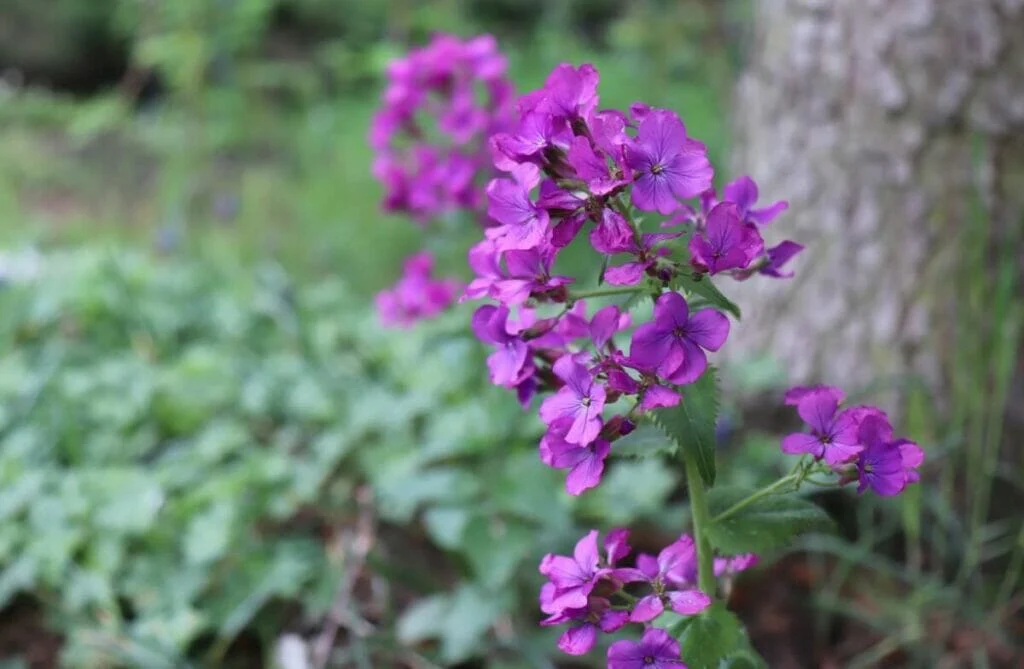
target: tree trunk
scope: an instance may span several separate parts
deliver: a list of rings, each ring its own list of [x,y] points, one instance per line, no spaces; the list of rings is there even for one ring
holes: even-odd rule
[[[792,382],[826,382],[857,391],[886,380],[921,379],[942,400],[949,385],[959,326],[998,330],[1005,324],[988,322],[977,309],[968,316],[958,285],[977,277],[962,275],[968,230],[986,237],[990,254],[1010,249],[1018,274],[1024,266],[1020,232],[1024,215],[1024,0],[759,0],[750,63],[737,91],[735,165],[757,180],[764,200],[789,199],[791,208],[765,231],[769,245],[788,237],[808,247],[793,265],[798,275],[788,282],[757,278],[729,289],[744,310],[730,348],[744,358],[765,353],[783,361]],[[994,270],[995,260],[977,274]]]

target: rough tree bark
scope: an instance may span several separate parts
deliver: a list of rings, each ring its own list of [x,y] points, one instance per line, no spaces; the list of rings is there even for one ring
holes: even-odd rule
[[[788,237],[809,247],[794,265],[798,276],[788,283],[754,279],[732,289],[745,313],[729,348],[743,356],[767,352],[782,359],[794,382],[829,382],[853,389],[864,388],[881,376],[922,378],[942,397],[958,306],[950,290],[958,267],[957,233],[973,216],[986,215],[992,220],[991,241],[994,246],[1014,238],[1024,221],[1024,0],[759,0],[749,67],[737,88],[735,165],[758,180],[764,199],[787,198],[792,208],[766,231],[769,244]],[[1019,267],[1024,268],[1024,253],[1018,244]]]

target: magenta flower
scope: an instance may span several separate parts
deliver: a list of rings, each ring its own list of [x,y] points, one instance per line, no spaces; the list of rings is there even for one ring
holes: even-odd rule
[[[763,225],[768,224],[788,208],[788,202],[781,200],[761,209],[753,209],[759,197],[758,188],[754,180],[748,176],[743,176],[728,184],[723,190],[723,200],[734,203],[738,206],[742,220]]]
[[[552,615],[566,609],[582,609],[588,607],[588,598],[597,582],[603,574],[603,570],[599,567],[600,557],[597,544],[598,530],[592,530],[576,543],[572,557],[550,554],[544,555],[538,570],[551,582],[546,598],[542,590],[541,610]]]
[[[791,271],[783,273],[782,268],[805,248],[801,245],[788,240],[766,250],[767,262],[757,271],[761,274],[777,278],[791,278],[795,274]]]
[[[571,418],[560,418],[553,423],[540,441],[540,457],[545,464],[555,469],[569,469],[565,484],[566,489],[569,494],[576,496],[599,485],[604,469],[604,463],[610,451],[610,444],[602,439],[597,439],[585,446],[568,442],[564,439],[573,422]]]
[[[553,366],[553,371],[565,384],[557,393],[544,400],[540,407],[540,418],[550,427],[555,421],[565,418],[571,419],[571,424],[563,439],[572,444],[585,445],[594,441],[600,432],[602,425],[601,413],[604,407],[606,394],[603,386],[598,384],[589,370],[574,359],[572,355],[563,355]]]
[[[859,427],[859,438],[865,447],[857,462],[858,473],[860,481],[857,491],[861,493],[869,487],[878,494],[884,496],[894,496],[903,491],[907,484],[919,480],[919,475],[916,470],[922,464],[924,456],[923,450],[916,444],[906,439],[893,440],[892,426],[879,414],[871,414],[864,417]]]
[[[652,627],[647,629],[639,642],[624,640],[617,641],[609,648],[607,656],[608,669],[686,669],[686,665],[681,660],[679,643],[664,630]]]
[[[704,228],[692,237],[689,244],[693,266],[699,270],[713,275],[730,269],[744,269],[763,252],[763,241],[755,226],[744,222],[736,205],[726,202],[715,205],[708,215]]]
[[[693,198],[712,186],[713,170],[703,144],[687,137],[685,126],[675,113],[664,109],[649,111],[639,123],[637,137],[625,147],[625,162],[635,173],[632,194],[632,202],[638,209],[668,214],[681,207],[679,201]]]
[[[601,220],[591,231],[589,238],[592,247],[600,253],[610,255],[625,252],[635,247],[633,229],[622,215],[611,209],[603,209],[601,213]]]
[[[583,64],[578,69],[567,63],[563,63],[556,67],[547,78],[543,87],[537,109],[543,112],[572,121],[586,117],[596,108],[599,100],[597,92],[599,81],[599,74],[592,64]]]
[[[636,602],[630,615],[631,622],[648,622],[663,614],[666,602],[679,615],[695,615],[710,606],[711,600],[706,594],[689,587],[691,580],[688,575],[696,570],[696,550],[692,537],[686,535],[664,548],[657,557],[646,554],[637,555],[636,570],[616,570],[616,576],[626,582],[646,581],[653,591]]]
[[[436,280],[431,278],[433,266],[433,257],[428,252],[421,252],[410,257],[405,261],[403,275],[392,289],[381,291],[376,297],[376,305],[380,321],[387,326],[408,327],[420,320],[434,317],[453,303],[460,289],[459,283],[453,279]]]
[[[486,190],[489,203],[487,212],[489,217],[500,225],[485,230],[487,237],[493,240],[498,251],[530,249],[550,240],[549,217],[546,211],[538,207],[531,201],[528,186],[509,179],[494,179],[488,185]]]
[[[842,394],[839,389],[828,387],[820,387],[807,390],[801,394],[796,404],[799,415],[811,429],[811,433],[795,433],[787,435],[782,441],[782,452],[789,454],[801,454],[808,453],[832,466],[837,466],[851,461],[864,449],[858,436],[858,423],[851,411],[838,411]]]
[[[570,627],[559,637],[558,648],[569,655],[578,656],[587,654],[596,643],[599,632],[612,633],[622,628],[628,621],[628,612],[612,609],[611,604],[606,598],[590,597],[587,606],[582,608],[563,609],[540,622],[541,626],[551,626],[569,623]],[[549,582],[541,590],[541,603],[542,609],[550,598],[554,588]]]
[[[557,251],[553,246],[539,246],[531,249],[507,251],[504,255],[505,262],[508,269],[507,276],[494,282],[491,295],[504,304],[511,306],[520,305],[532,297],[542,297],[553,293],[572,282],[571,278],[551,275],[551,270]]]
[[[642,369],[652,371],[672,383],[682,385],[694,382],[703,374],[708,365],[705,350],[716,351],[724,344],[729,332],[729,322],[726,316],[713,309],[703,309],[690,316],[686,300],[677,292],[666,292],[659,297],[654,307],[654,322],[642,325],[635,330],[631,343],[629,359]]]
[[[508,387],[516,387],[532,375],[532,364],[529,358],[529,346],[517,336],[510,334],[508,326],[509,310],[503,306],[483,305],[475,311],[472,318],[472,330],[481,341],[497,346],[498,350],[491,354],[487,359],[491,382],[496,385]]]
[[[604,277],[609,284],[616,285],[635,285],[641,281],[645,273],[657,263],[658,258],[668,255],[669,249],[662,247],[656,249],[656,245],[673,238],[678,237],[679,233],[644,233],[641,238],[641,244],[638,248],[634,241],[632,251],[637,259],[620,266],[610,267],[606,270]]]

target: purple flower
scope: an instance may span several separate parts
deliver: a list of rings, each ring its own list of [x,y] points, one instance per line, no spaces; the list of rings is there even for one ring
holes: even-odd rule
[[[608,305],[595,313],[588,325],[588,332],[595,347],[598,351],[602,350],[616,333],[628,327],[632,321],[629,313],[623,313],[616,305]]]
[[[622,215],[608,208],[602,210],[600,222],[592,229],[589,237],[592,247],[600,253],[609,255],[628,251],[635,246],[633,229]]]
[[[758,187],[750,176],[743,176],[725,186],[723,193],[725,201],[734,203],[738,206],[741,217],[745,222],[751,222],[764,225],[769,223],[788,208],[788,202],[780,200],[767,207],[759,209],[752,208],[759,198]]]
[[[599,632],[612,633],[622,628],[628,621],[628,612],[611,609],[611,604],[606,598],[590,597],[587,606],[582,608],[565,609],[553,614],[541,622],[542,627],[569,623],[570,627],[562,634],[558,642],[559,649],[569,655],[578,656],[588,653],[596,643]],[[541,599],[542,608],[549,597],[552,587],[549,582],[542,588]]]
[[[540,407],[540,417],[549,427],[557,420],[568,417],[572,422],[564,437],[566,441],[572,444],[586,445],[594,441],[600,432],[602,425],[601,414],[604,407],[606,394],[603,386],[597,383],[589,370],[570,355],[563,355],[553,366],[553,371],[565,384],[556,394],[544,400]]]
[[[508,277],[495,281],[492,296],[508,306],[518,306],[530,298],[547,295],[572,282],[572,278],[557,276],[553,277],[550,271],[558,250],[551,246],[539,246],[531,249],[507,251],[504,255],[506,265],[508,269]]]
[[[599,196],[606,195],[621,185],[626,184],[624,180],[613,178],[610,171],[605,157],[596,153],[589,139],[585,137],[579,136],[574,138],[566,158],[567,162],[574,170],[578,179],[584,182],[592,194]]]
[[[693,266],[699,270],[715,274],[732,269],[744,269],[763,252],[763,241],[755,226],[744,222],[736,205],[727,202],[715,205],[708,215],[704,229],[692,237],[689,244]]]
[[[681,661],[679,643],[664,630],[652,627],[647,629],[639,642],[624,640],[617,641],[609,648],[607,656],[608,669],[686,669],[686,665]]]
[[[705,350],[716,351],[724,344],[729,332],[729,321],[724,315],[714,309],[703,309],[690,316],[686,300],[677,292],[667,292],[659,297],[654,307],[654,322],[642,325],[635,330],[631,343],[629,358],[642,369],[653,371],[671,383],[682,385],[694,382],[703,374],[707,366]]]
[[[836,466],[849,462],[863,450],[858,434],[858,423],[851,411],[838,411],[842,394],[837,388],[821,387],[808,390],[800,396],[796,406],[799,415],[811,429],[810,433],[794,433],[788,435],[782,439],[782,452],[789,454],[799,454],[808,453],[832,466]]]
[[[553,423],[540,441],[540,455],[543,462],[550,467],[557,469],[569,469],[565,484],[566,489],[569,494],[577,496],[587,490],[595,487],[600,483],[604,468],[604,463],[610,451],[610,444],[602,439],[597,439],[585,446],[570,443],[564,439],[573,422],[571,418],[560,418]]]
[[[841,405],[845,400],[845,394],[840,388],[836,387],[821,385],[813,386],[799,386],[793,387],[786,391],[784,398],[784,404],[787,406],[797,406],[802,399],[816,393],[828,393],[834,398],[836,403]]]
[[[487,212],[489,217],[500,225],[485,230],[487,236],[495,242],[495,246],[499,251],[531,249],[550,239],[550,231],[548,227],[549,217],[546,211],[538,207],[531,201],[528,186],[509,179],[494,179],[488,185],[486,191],[489,203]]]
[[[583,64],[578,69],[567,63],[563,63],[556,67],[546,79],[537,109],[544,112],[570,120],[582,119],[591,113],[598,104],[597,88],[599,83],[599,74],[592,64]]]
[[[758,270],[758,273],[776,278],[791,278],[794,274],[792,271],[788,272],[781,271],[784,266],[805,248],[801,245],[788,240],[782,242],[766,251],[767,259],[767,263]]]
[[[655,250],[655,245],[679,236],[677,233],[646,233],[641,236],[641,244],[638,248],[634,243],[631,252],[638,256],[636,260],[620,266],[610,267],[606,270],[604,277],[609,284],[616,285],[635,285],[641,281],[645,272],[657,263],[658,258],[668,255],[669,249],[662,247]]]
[[[668,214],[679,208],[679,201],[692,198],[711,187],[713,171],[704,145],[687,137],[685,126],[676,114],[668,110],[652,110],[639,122],[637,138],[625,147],[625,163],[635,172],[632,202],[638,209]]]
[[[869,487],[878,494],[884,496],[894,496],[903,491],[908,483],[920,480],[916,470],[923,462],[923,450],[914,443],[904,439],[894,440],[891,425],[879,414],[869,414],[862,419],[859,428],[859,438],[865,447],[857,462],[858,473],[860,481],[857,491],[861,493]]]
[[[501,253],[497,250],[493,242],[488,239],[483,239],[469,249],[467,256],[469,265],[476,276],[467,287],[460,301],[468,299],[477,299],[491,295],[496,282],[507,277],[500,266]]]
[[[434,317],[453,303],[460,287],[454,279],[435,280],[431,278],[433,266],[433,258],[428,252],[422,252],[409,257],[405,262],[403,275],[393,288],[377,293],[376,304],[379,317],[383,325],[407,327],[423,319]]]
[[[529,346],[517,336],[510,334],[508,326],[509,310],[503,306],[483,305],[475,311],[472,318],[472,330],[481,341],[497,346],[498,350],[491,354],[487,359],[491,382],[498,386],[514,387],[526,380],[533,372],[529,357]]]
[[[549,554],[545,555],[540,563],[539,570],[551,583],[546,595],[542,590],[541,608],[545,613],[554,614],[566,609],[585,609],[588,605],[588,598],[603,573],[599,566],[600,558],[597,545],[598,531],[592,530],[577,542],[572,557]]]
[[[692,582],[688,575],[696,570],[696,550],[692,537],[685,535],[665,548],[656,557],[645,554],[638,555],[636,570],[617,570],[616,575],[622,580],[628,582],[643,580],[650,584],[653,591],[639,600],[635,605],[629,618],[633,622],[648,622],[663,614],[666,601],[675,613],[682,615],[695,615],[711,605],[710,597],[698,590],[686,587]]]

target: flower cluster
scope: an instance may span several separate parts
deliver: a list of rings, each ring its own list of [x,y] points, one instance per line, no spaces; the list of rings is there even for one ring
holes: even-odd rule
[[[487,137],[510,126],[513,112],[514,89],[506,75],[507,64],[493,37],[486,35],[464,41],[451,35],[438,35],[427,45],[390,64],[387,72],[388,84],[382,99],[382,106],[373,119],[369,142],[375,154],[373,174],[385,187],[385,210],[405,212],[422,224],[455,211],[482,212],[481,176],[488,172]]]
[[[712,186],[713,169],[703,144],[689,136],[681,119],[672,111],[634,104],[628,112],[598,109],[598,73],[593,67],[562,64],[553,71],[542,88],[521,97],[517,104],[518,122],[510,131],[497,133],[489,139],[495,167],[508,175],[491,180],[486,189],[491,226],[485,229],[485,238],[469,251],[469,263],[476,274],[463,299],[489,298],[497,302],[477,308],[472,327],[479,338],[495,348],[488,361],[492,383],[515,390],[526,407],[539,392],[550,392],[538,409],[547,430],[540,444],[541,459],[551,467],[569,470],[565,487],[575,495],[598,484],[614,440],[630,431],[647,411],[680,403],[678,387],[696,382],[708,367],[707,352],[717,351],[726,341],[730,325],[725,315],[713,308],[692,309],[682,294],[671,289],[675,281],[725,273],[742,280],[756,273],[780,277],[782,266],[802,248],[789,241],[766,251],[759,229],[787,208],[785,201],[756,209],[757,186],[746,176],[726,186],[722,201]],[[553,272],[557,256],[585,230],[591,248],[607,260],[603,278],[612,291],[646,293],[656,298],[653,322],[639,324],[630,336],[628,353],[617,346],[614,336],[631,325],[628,315],[611,305],[589,316],[583,294],[571,292],[575,280]],[[666,216],[660,232],[642,232],[640,216]],[[606,407],[625,397],[629,409],[606,418]],[[541,316],[544,305],[563,305],[557,315]]]
[[[461,285],[454,279],[432,279],[433,257],[427,252],[420,252],[406,259],[403,275],[392,288],[382,291],[376,297],[376,307],[381,323],[387,326],[408,327],[423,319],[434,317],[452,304],[461,289]]]
[[[826,386],[792,388],[787,392],[785,400],[787,405],[795,406],[799,415],[809,428],[809,432],[793,433],[784,437],[781,446],[783,453],[798,455],[809,454],[839,474],[842,482],[858,481],[858,492],[863,492],[869,488],[881,496],[894,496],[903,491],[907,485],[919,480],[918,468],[923,464],[924,452],[917,444],[906,439],[894,437],[892,427],[886,414],[879,408],[868,404],[841,409],[846,396],[839,388]]]
[[[649,625],[667,610],[686,616],[699,613],[711,605],[710,597],[696,588],[697,574],[696,548],[692,537],[685,535],[663,549],[658,555],[638,554],[633,568],[621,565],[631,552],[628,529],[613,529],[605,537],[603,555],[598,547],[598,531],[592,530],[577,543],[572,556],[546,554],[540,565],[540,572],[548,579],[540,592],[540,608],[548,616],[540,623],[545,626],[568,625],[558,644],[560,649],[571,655],[581,655],[590,651],[596,643],[600,632],[613,633],[630,623],[643,623],[649,628],[640,642],[618,641],[608,650],[609,669],[632,667],[629,661],[636,653],[642,659],[651,645],[660,645],[660,654],[651,655],[668,666],[682,667],[676,642],[666,643]],[[751,554],[715,560],[715,575],[723,578],[756,565],[757,557]]]

